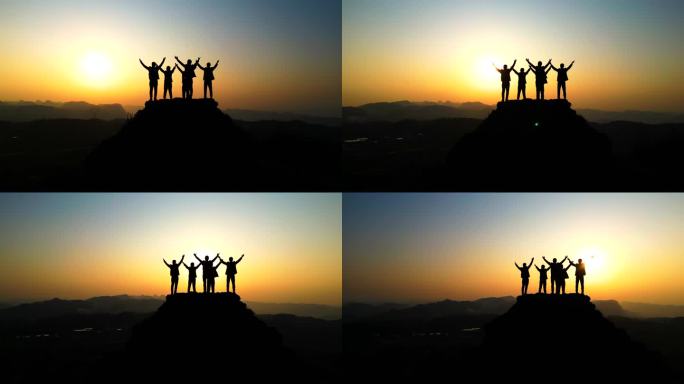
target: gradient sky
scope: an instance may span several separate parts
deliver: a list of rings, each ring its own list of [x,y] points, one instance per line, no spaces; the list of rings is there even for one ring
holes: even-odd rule
[[[491,66],[492,61],[500,68],[517,58],[519,65],[527,58],[533,61],[553,59],[556,66],[576,60],[576,64],[569,72],[568,97],[576,107],[615,110],[631,109],[682,112],[684,107],[684,24],[682,20],[684,4],[681,0],[607,0],[551,1],[545,0],[483,1],[433,0],[343,0],[343,105],[355,105],[380,101],[408,100],[421,101],[425,100],[478,101],[493,104],[500,99],[500,76]],[[556,74],[552,70],[546,89],[547,98],[556,94]],[[528,76],[527,94],[534,96],[534,80]],[[517,77],[513,77],[511,95],[517,90]]]
[[[520,273],[513,264],[533,261],[540,266],[544,254],[549,260],[567,255],[574,261],[581,257],[587,264],[586,291],[592,298],[667,304],[684,304],[684,194],[403,194],[344,194],[343,199],[343,301],[388,302],[425,302],[445,299],[468,300],[482,297],[516,295],[520,292]],[[529,289],[536,293],[539,273],[533,269]],[[574,293],[574,268],[570,268],[568,286]]]
[[[330,116],[340,116],[341,80],[341,5],[339,1],[297,0],[227,0],[219,1],[197,0],[190,1],[162,0],[73,1],[3,0],[0,6],[0,50],[4,53],[0,65],[0,100],[38,100],[67,101],[82,100],[94,103],[117,103],[141,106],[148,97],[147,71],[137,62],[140,57],[148,66],[153,61],[159,63],[165,55],[167,64],[173,65],[175,55],[182,59],[202,57],[201,63],[221,61],[215,73],[214,93],[222,108],[237,108],[276,111],[291,111]],[[95,53],[95,66],[105,66],[101,74],[90,75],[87,62]],[[174,95],[181,95],[180,72],[174,73]],[[194,85],[195,97],[202,94],[201,69]],[[160,83],[160,97],[163,90],[163,79]]]
[[[46,194],[0,194],[0,301],[53,298],[84,298],[101,295],[129,294],[159,295],[168,293],[170,281],[169,271],[161,259],[177,260],[185,253],[185,263],[195,261],[192,254],[215,256],[220,251],[223,258],[246,256],[238,266],[237,291],[245,300],[266,302],[313,303],[341,305],[341,194]],[[225,291],[225,266],[220,266],[216,288]],[[179,292],[187,289],[187,270],[181,266]],[[198,276],[199,290],[202,276]]]

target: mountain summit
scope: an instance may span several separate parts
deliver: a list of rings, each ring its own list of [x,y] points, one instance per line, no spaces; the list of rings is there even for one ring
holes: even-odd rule
[[[183,382],[187,380],[210,379],[252,378],[258,381],[280,377],[288,377],[293,355],[282,344],[282,339],[278,331],[264,324],[240,299],[238,295],[230,293],[208,294],[191,294],[168,295],[165,303],[150,317],[134,327],[127,348],[132,367],[139,377],[157,382]],[[175,366],[175,361],[181,362]]]
[[[465,135],[450,151],[448,161],[454,183],[489,189],[505,189],[566,190],[589,185],[605,185],[611,169],[611,146],[608,138],[591,127],[584,118],[577,114],[566,100],[523,100],[500,102],[476,130]]]
[[[623,330],[617,328],[598,311],[588,296],[574,294],[562,295],[533,294],[518,297],[516,302],[508,311],[485,326],[485,334],[479,362],[484,367],[496,367],[485,371],[485,383],[489,380],[526,377],[528,382],[630,382],[634,381],[653,382],[669,382],[669,373],[660,355],[649,351],[640,344],[633,342]]]
[[[242,180],[236,177],[246,172],[242,159],[247,140],[242,130],[235,126],[231,118],[218,109],[218,105],[213,99],[198,99],[192,100],[173,99],[167,100],[150,101],[128,121],[116,135],[105,141],[87,159],[87,170],[89,178],[96,187],[126,189],[184,190],[209,186],[223,185]],[[231,180],[225,177],[230,170]]]

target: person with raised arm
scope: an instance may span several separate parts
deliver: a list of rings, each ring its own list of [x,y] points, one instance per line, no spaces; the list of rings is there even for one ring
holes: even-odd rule
[[[559,68],[557,68],[550,62],[551,68],[557,72],[557,99],[560,99],[560,92],[562,88],[563,94],[563,98],[567,100],[566,93],[566,81],[568,81],[568,77],[567,72],[570,70],[574,63],[574,59],[571,64],[565,69],[564,63],[561,63]]]
[[[184,255],[182,255],[180,262],[181,263],[177,263],[175,259],[172,262],[172,264],[167,263],[164,258],[163,260],[164,264],[170,269],[171,283],[171,293],[172,295],[177,293],[177,290],[179,278],[179,267],[182,262],[183,264]]]
[[[209,276],[214,274],[213,263],[219,258],[219,254],[217,252],[217,256],[213,259],[209,260],[208,254],[203,261],[195,254],[194,255],[199,262],[202,266],[203,278],[203,293],[207,293],[209,288],[208,283],[209,285]]]
[[[567,267],[563,267],[561,263],[560,272],[561,276],[559,277],[560,287],[562,294],[566,293],[565,289],[566,287],[566,281],[569,277],[568,270],[572,265],[568,265]]]
[[[195,70],[200,60],[199,56],[193,65],[192,61],[189,58],[185,64],[179,60],[178,56],[174,56],[180,66],[178,67],[183,76],[182,77],[182,82],[183,84],[182,89],[183,99],[192,99],[193,93],[193,78],[196,77]],[[181,67],[183,68],[181,71]]]
[[[504,64],[503,69],[498,69],[494,63],[491,63],[497,71],[501,74],[502,89],[501,94],[501,101],[508,101],[509,95],[509,91],[511,78],[510,73],[514,68],[517,61],[516,58],[510,68]]]
[[[548,264],[549,264],[549,268],[551,272],[551,289],[552,293],[560,293],[560,283],[559,279],[562,275],[562,264],[568,257],[567,255],[561,262],[557,262],[557,258],[553,258],[553,262],[550,262],[544,258],[546,256],[542,256],[543,260]]]
[[[544,294],[548,293],[547,292],[547,273],[549,269],[544,264],[540,269],[535,263],[535,267],[538,271],[540,276],[539,279],[539,284],[538,293],[541,293],[543,287]]]
[[[520,98],[520,94],[522,91],[524,101],[526,98],[526,77],[530,70],[525,71],[525,69],[521,67],[520,71],[516,71],[513,67],[512,71],[518,75],[518,79],[517,100],[521,99]]]
[[[243,259],[244,255],[243,253],[237,261],[233,261],[233,257],[229,257],[229,261],[227,262],[222,259],[220,260],[220,264],[226,264],[226,269],[227,283],[226,281],[227,292],[230,292],[229,288],[229,284],[232,283],[233,291],[234,295],[236,293],[235,282],[235,275],[237,274],[237,270],[236,265]]]
[[[547,75],[550,70],[551,59],[550,58],[546,65],[542,65],[542,61],[538,61],[538,63],[535,67],[528,58],[525,59],[529,65],[531,71],[535,74],[536,96],[536,100],[544,100],[544,87],[547,82]],[[553,279],[552,282],[553,285]]]
[[[166,70],[161,69],[161,71],[164,75],[164,84],[163,99],[166,99],[167,91],[169,95],[169,99],[173,99],[172,92],[172,83],[173,81],[172,76],[177,67],[177,63],[172,70],[170,66],[166,66]]]
[[[148,71],[149,85],[149,100],[152,101],[154,95],[154,100],[157,100],[157,92],[158,86],[159,72],[165,61],[165,57],[158,66],[156,62],[152,62],[151,66],[148,66],[143,63],[141,59],[139,59],[140,64]]]
[[[582,284],[581,285],[581,294],[584,295],[584,277],[586,274],[585,265],[582,261],[582,259],[578,259],[578,263],[573,263],[572,260],[569,260],[570,266],[575,267],[575,276],[576,280],[575,289],[575,293],[578,293],[578,285]]]
[[[219,63],[219,60],[217,60],[216,64],[212,67],[210,62],[207,62],[206,67],[202,67],[200,63],[196,64],[202,69],[204,73],[203,77],[204,85],[204,98],[207,99],[207,88],[210,93],[210,98],[214,99],[213,98],[212,80],[214,80],[214,76],[213,72],[217,67]]]
[[[527,289],[528,289],[530,273],[529,274],[529,269],[532,265],[534,261],[534,257],[533,257],[529,264],[523,263],[522,267],[518,266],[517,262],[514,262],[516,268],[520,270],[522,280],[521,295],[523,295],[527,294]]]
[[[197,270],[200,266],[199,264],[195,266],[194,262],[190,263],[190,266],[189,266],[183,262],[182,264],[187,268],[189,272],[188,281],[188,285],[187,292],[190,293],[191,286],[192,288],[192,292],[196,294],[196,282]]]

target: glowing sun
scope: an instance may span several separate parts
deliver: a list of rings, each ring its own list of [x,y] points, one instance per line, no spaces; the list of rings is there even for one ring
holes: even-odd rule
[[[105,54],[98,52],[90,52],[85,55],[81,61],[81,71],[84,76],[84,80],[88,85],[97,86],[103,86],[107,84],[112,71],[112,62]]]

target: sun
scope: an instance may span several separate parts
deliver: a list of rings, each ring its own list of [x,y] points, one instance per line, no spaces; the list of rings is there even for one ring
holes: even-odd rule
[[[493,56],[482,56],[474,61],[471,76],[471,81],[474,81],[477,87],[483,89],[490,89],[497,86],[500,76],[491,63],[495,63],[497,67],[502,68],[504,63],[501,62]],[[504,64],[510,64],[509,62]]]
[[[81,70],[84,82],[89,85],[99,87],[106,86],[109,82],[112,70],[112,62],[106,54],[99,52],[89,52],[81,59]]]
[[[582,259],[586,266],[587,273],[599,278],[606,277],[606,264],[608,260],[607,254],[601,249],[597,247],[587,247],[580,250],[577,254],[577,259]],[[577,260],[573,260],[573,262],[577,262]]]

